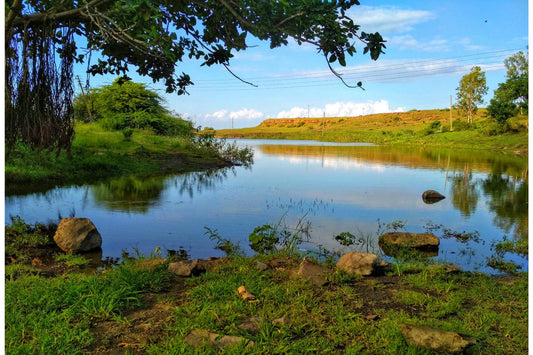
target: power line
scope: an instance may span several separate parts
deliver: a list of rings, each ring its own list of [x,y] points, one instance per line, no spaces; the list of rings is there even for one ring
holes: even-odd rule
[[[415,78],[427,76],[459,74],[472,69],[467,65],[478,65],[496,69],[501,66],[503,69],[503,59],[521,48],[517,48],[435,59],[419,60],[397,63],[364,65],[344,69],[342,73],[345,80],[360,80],[366,82],[388,82],[411,78]],[[338,84],[338,80],[328,71],[319,71],[321,72],[256,77],[247,79],[260,87],[252,88],[226,79],[196,80],[193,90],[229,90],[242,91],[247,90],[297,88]]]

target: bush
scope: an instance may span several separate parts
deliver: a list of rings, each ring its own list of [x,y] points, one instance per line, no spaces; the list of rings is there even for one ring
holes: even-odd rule
[[[75,118],[82,121],[99,120],[104,128],[108,130],[140,129],[151,128],[157,135],[176,136],[193,136],[194,127],[191,122],[172,116],[162,105],[163,100],[159,95],[147,89],[144,84],[135,83],[128,79],[118,78],[112,84],[93,90],[89,94],[77,96],[74,101]]]
[[[493,118],[501,125],[505,124],[509,118],[514,116],[516,112],[516,106],[511,102],[506,102],[492,98],[490,102],[489,106],[487,106],[487,111],[489,115]]]
[[[457,119],[453,121],[453,130],[456,131],[462,131],[470,129],[470,124],[467,122],[460,119]]]

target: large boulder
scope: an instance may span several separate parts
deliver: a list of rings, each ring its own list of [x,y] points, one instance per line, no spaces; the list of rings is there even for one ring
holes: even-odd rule
[[[386,255],[395,256],[397,251],[404,248],[414,249],[425,252],[430,256],[436,256],[438,253],[438,249],[440,242],[438,237],[431,233],[420,233],[398,232],[390,232],[379,236],[378,244]]]
[[[434,190],[428,190],[422,193],[422,200],[427,204],[432,204],[437,202],[443,199],[445,199],[445,196]]]
[[[380,272],[384,267],[388,266],[388,263],[376,255],[367,253],[352,251],[342,255],[335,266],[349,274],[354,274],[361,275],[365,276]]]
[[[476,341],[472,339],[467,339],[458,334],[458,333],[425,327],[407,324],[398,324],[402,334],[407,343],[414,346],[440,352],[463,352],[466,347],[476,343]]]
[[[58,227],[53,239],[58,246],[64,251],[67,252],[78,253],[96,250],[101,248],[102,242],[101,236],[94,224],[87,218],[77,218],[72,217],[61,219]]]

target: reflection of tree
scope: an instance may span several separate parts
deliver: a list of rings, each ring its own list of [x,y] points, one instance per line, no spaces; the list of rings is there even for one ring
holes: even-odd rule
[[[235,170],[232,166],[231,168],[218,169],[214,169],[203,171],[177,175],[168,180],[167,184],[176,186],[181,196],[186,193],[192,198],[194,195],[195,191],[199,193],[206,189],[212,189],[219,183],[223,181],[227,178],[227,174],[230,170],[235,174]]]
[[[206,189],[211,189],[215,187],[217,183],[221,182],[227,177],[227,173],[231,168],[217,169],[188,173],[167,177],[162,176],[146,178],[141,178],[133,176],[125,176],[92,186],[91,191],[97,203],[110,210],[115,210],[128,212],[147,213],[150,207],[158,203],[165,188],[172,186],[176,188],[180,195],[187,194],[192,198],[195,192],[200,192]]]
[[[479,197],[479,194],[476,188],[476,182],[472,180],[472,173],[468,171],[468,167],[466,164],[463,174],[456,174],[451,177],[452,187],[452,203],[454,207],[458,209],[466,216],[470,216],[476,209]]]
[[[159,201],[161,193],[164,187],[164,183],[165,177],[140,178],[133,176],[124,176],[117,179],[114,179],[107,182],[92,186],[92,193],[96,201],[101,203],[106,208],[112,210],[117,210],[129,212],[133,212],[146,213],[150,207]]]
[[[484,193],[490,196],[489,209],[495,213],[494,223],[507,232],[508,232],[515,226],[514,235],[524,239],[528,237],[528,183],[505,175],[497,172],[493,172],[487,176],[486,180],[483,181],[482,186]]]

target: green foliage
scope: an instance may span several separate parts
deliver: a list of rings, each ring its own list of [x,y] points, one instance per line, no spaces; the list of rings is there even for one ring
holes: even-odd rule
[[[76,98],[74,103],[75,111],[75,118],[81,121],[88,121],[89,117],[100,122],[108,130],[122,130],[127,141],[131,136],[131,129],[138,129],[151,128],[157,135],[176,136],[191,136],[193,132],[193,126],[191,122],[171,116],[162,105],[162,100],[160,96],[146,88],[144,84],[136,83],[124,78],[118,78],[112,84],[96,89],[85,95],[81,95]],[[86,105],[89,99],[92,105],[89,113]]]
[[[248,147],[239,147],[235,141],[232,143],[228,143],[227,140],[215,138],[216,132],[206,132],[199,134],[193,142],[193,146],[204,154],[218,156],[225,160],[234,164],[248,166],[253,163],[253,150]]]
[[[474,66],[471,70],[469,74],[464,75],[461,79],[458,87],[457,88],[457,102],[456,106],[462,111],[467,113],[468,117],[468,122],[472,123],[472,117],[477,110],[477,105],[483,103],[483,96],[487,93],[488,89],[486,83],[485,72],[483,72],[479,66]]]
[[[276,251],[275,245],[279,242],[280,238],[277,234],[277,229],[270,225],[264,225],[255,228],[249,236],[250,246],[255,252],[262,254],[272,253],[272,252]]]
[[[113,0],[98,8],[75,2],[53,1],[6,4],[6,43],[10,43],[12,36],[20,35],[29,28],[48,28],[54,35],[58,29],[67,29],[86,39],[88,49],[100,51],[101,57],[89,67],[90,74],[126,74],[132,65],[136,67],[139,75],[150,77],[154,81],[163,81],[168,92],[187,93],[186,88],[193,83],[188,75],[177,71],[178,66],[185,58],[199,60],[201,65],[224,65],[229,71],[228,64],[235,51],[245,50],[249,44],[249,35],[269,43],[271,48],[288,45],[289,37],[300,45],[305,42],[313,45],[327,60],[326,65],[336,62],[342,66],[346,66],[346,57],[356,54],[355,43],[362,43],[362,54],[368,53],[373,60],[377,60],[385,47],[385,41],[379,33],[365,33],[345,13],[359,2],[355,1],[329,2],[309,2],[293,1],[259,2],[246,0],[239,4],[209,0],[202,3],[148,2],[140,0],[121,2]],[[59,49],[62,55],[73,61],[82,62],[86,60],[84,54],[79,54],[75,45],[68,51]],[[62,38],[49,35],[54,43],[61,43]]]
[[[228,257],[236,257],[243,256],[244,252],[239,245],[239,243],[235,243],[231,241],[231,240],[227,238],[223,238],[218,232],[218,230],[213,230],[208,227],[203,227],[206,231],[203,235],[208,235],[209,239],[216,242],[215,248],[225,252]]]

